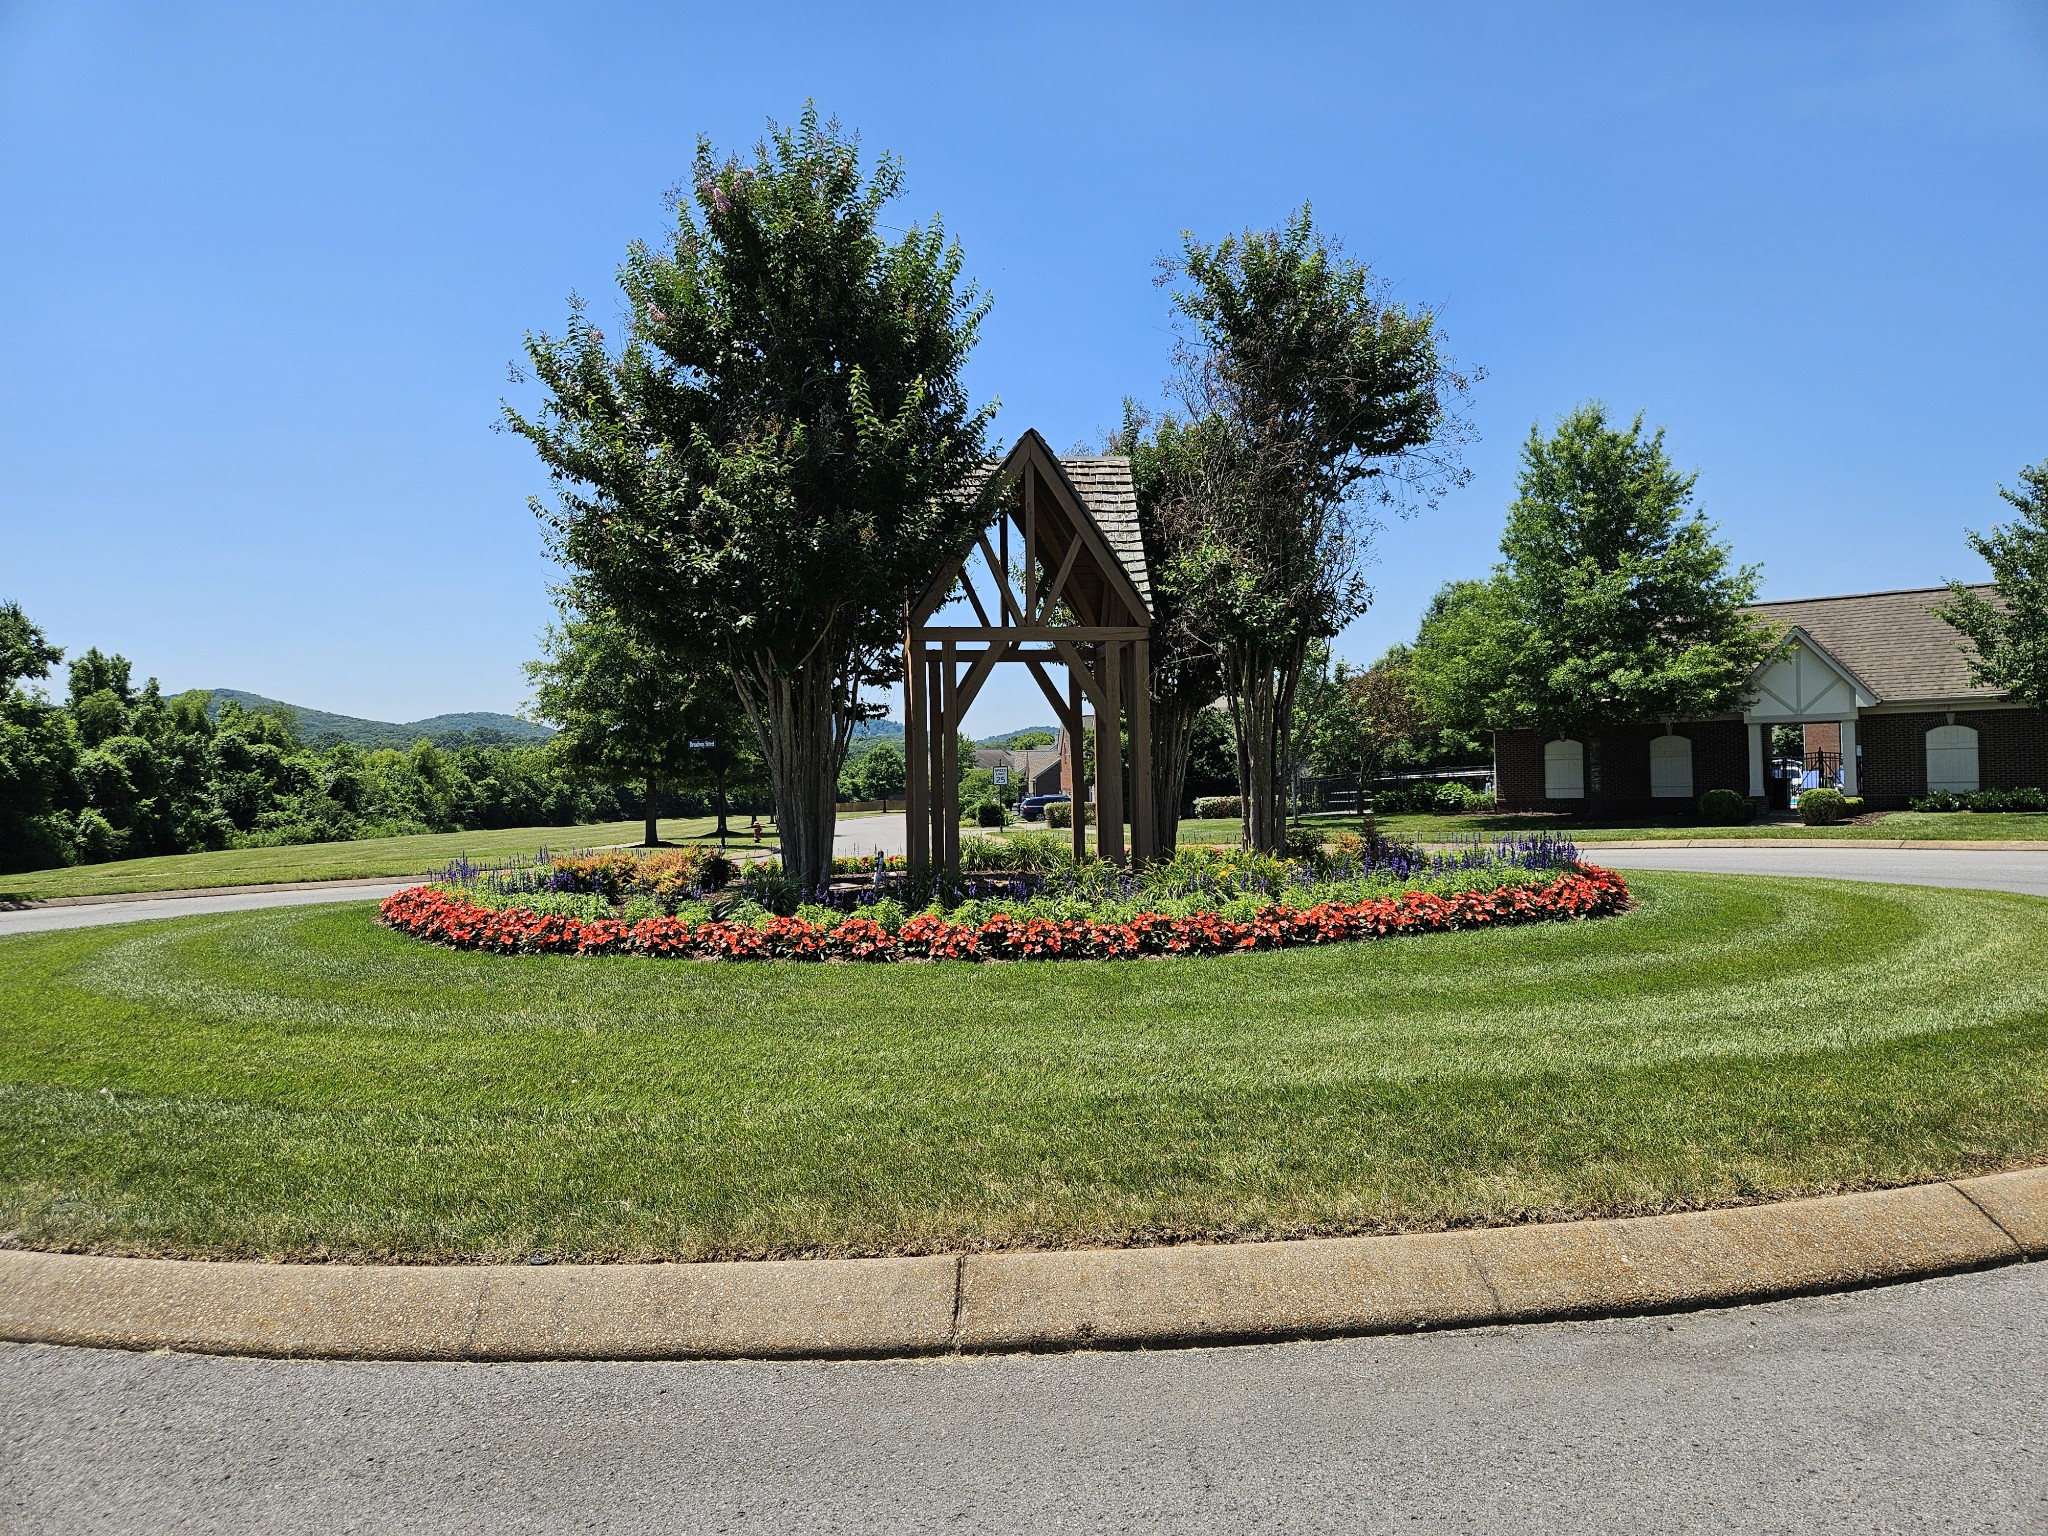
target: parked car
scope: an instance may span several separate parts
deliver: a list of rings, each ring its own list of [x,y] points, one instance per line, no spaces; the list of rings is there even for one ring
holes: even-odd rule
[[[1021,818],[1027,821],[1035,821],[1044,819],[1046,815],[1046,807],[1051,804],[1069,802],[1071,797],[1065,793],[1029,796],[1020,801],[1018,811]]]

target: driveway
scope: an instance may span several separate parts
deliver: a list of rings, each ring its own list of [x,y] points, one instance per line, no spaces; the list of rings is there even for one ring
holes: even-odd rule
[[[0,1529],[25,1532],[544,1531],[1776,1532],[2016,1532],[2048,1529],[2048,1394],[2032,1389],[2048,1371],[2048,1265],[2025,1266],[1893,1288],[1681,1316],[1233,1349],[835,1363],[457,1365],[300,1362],[0,1345]]]

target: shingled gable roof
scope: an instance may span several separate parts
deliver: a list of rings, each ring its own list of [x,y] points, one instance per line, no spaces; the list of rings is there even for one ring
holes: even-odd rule
[[[1120,457],[1055,456],[1055,461],[1103,536],[1149,611],[1152,601],[1149,571],[1141,535],[1129,458]]]
[[[1002,459],[990,459],[964,489],[966,496],[977,493],[990,476],[998,475],[1028,447],[1034,445],[1058,472],[1066,487],[1094,525],[1149,616],[1153,597],[1137,514],[1135,489],[1127,456],[1063,456],[1055,454],[1036,429],[1028,429],[1016,445]]]
[[[1879,703],[1996,698],[1998,690],[1971,680],[1969,664],[1961,647],[1962,637],[1930,610],[1949,594],[1940,587],[1760,603],[1753,606],[1754,613],[1787,630],[1800,629],[1875,695]],[[1994,590],[1987,585],[1971,589],[1989,598]]]

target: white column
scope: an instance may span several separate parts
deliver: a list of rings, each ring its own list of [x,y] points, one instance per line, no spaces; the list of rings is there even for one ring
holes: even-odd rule
[[[1860,794],[1857,751],[1857,718],[1849,717],[1840,721],[1840,747],[1843,769],[1842,789],[1844,794],[1852,797]]]
[[[1748,728],[1748,746],[1749,794],[1751,798],[1762,799],[1766,793],[1765,768],[1765,734],[1770,727],[1751,723]]]

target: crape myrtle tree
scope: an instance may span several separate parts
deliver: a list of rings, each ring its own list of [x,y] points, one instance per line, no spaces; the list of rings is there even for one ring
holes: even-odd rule
[[[1203,455],[1200,538],[1170,562],[1164,580],[1196,607],[1193,628],[1208,639],[1219,664],[1236,735],[1247,844],[1277,853],[1283,846],[1295,698],[1313,642],[1333,637],[1371,601],[1362,570],[1375,530],[1374,507],[1418,510],[1467,477],[1456,456],[1467,432],[1453,410],[1473,379],[1447,362],[1432,309],[1393,303],[1384,285],[1315,226],[1306,205],[1276,231],[1250,231],[1207,245],[1189,235],[1164,272],[1185,327],[1178,353],[1184,402],[1192,418],[1220,421],[1219,440]]]
[[[2021,515],[2011,524],[1994,525],[1987,534],[1968,533],[1969,544],[1991,567],[1996,603],[1959,582],[1950,582],[1950,598],[1934,610],[1965,638],[1974,681],[1998,688],[2008,697],[2037,709],[2048,709],[2048,460],[2021,470],[2018,488],[1998,487],[1999,495]]]
[[[691,742],[714,739],[729,749],[737,732],[749,729],[722,668],[707,664],[690,667],[627,624],[614,612],[582,598],[573,583],[556,590],[560,621],[544,632],[541,657],[525,666],[534,691],[532,714],[558,729],[551,746],[569,766],[611,782],[643,785],[644,841],[651,848],[659,843],[658,817],[661,789],[708,776],[706,754]]]
[[[902,609],[947,562],[964,554],[985,518],[981,480],[993,407],[971,404],[960,374],[987,308],[938,221],[887,240],[878,220],[903,183],[900,160],[884,155],[866,175],[854,140],[808,107],[795,128],[775,127],[749,158],[723,158],[703,139],[667,245],[633,245],[619,275],[626,303],[623,338],[615,348],[575,302],[562,336],[530,335],[526,351],[547,398],[531,415],[507,406],[506,423],[534,444],[557,484],[554,504],[543,509],[557,552],[599,600],[676,654],[716,658],[759,739],[775,795],[785,868],[804,889],[829,879],[838,775],[867,689],[899,672]]]
[[[1198,626],[1199,605],[1180,583],[1196,565],[1205,537],[1203,488],[1210,474],[1206,462],[1221,450],[1227,429],[1219,417],[1186,422],[1168,413],[1155,418],[1134,399],[1125,399],[1122,427],[1108,438],[1103,451],[1130,459],[1139,524],[1152,580],[1152,626],[1150,643],[1152,763],[1155,848],[1175,849],[1191,752],[1201,711],[1222,695],[1222,672],[1214,643]]]
[[[1691,500],[1697,475],[1679,472],[1666,453],[1662,429],[1646,434],[1640,414],[1627,427],[1614,426],[1596,401],[1573,409],[1548,436],[1532,427],[1500,547],[1503,558],[1489,580],[1454,582],[1438,593],[1424,619],[1410,662],[1427,711],[1445,724],[1468,729],[1524,728],[1561,732],[1661,720],[1705,718],[1738,707],[1751,674],[1776,644],[1776,631],[1748,610],[1758,586],[1758,567],[1730,565],[1730,551]],[[1597,816],[1603,804],[1599,737],[1589,733],[1586,749],[1588,811]]]

